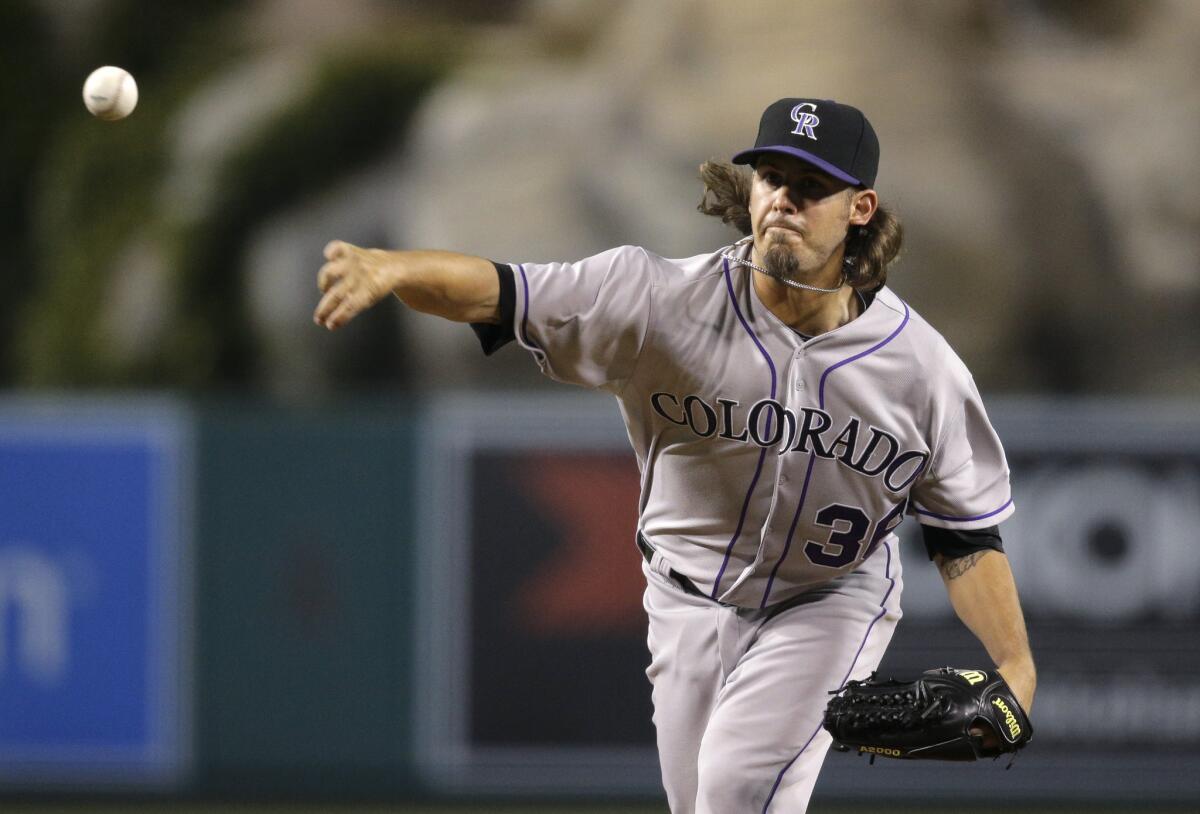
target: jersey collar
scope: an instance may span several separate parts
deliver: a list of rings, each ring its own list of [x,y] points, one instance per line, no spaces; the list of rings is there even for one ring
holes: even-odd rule
[[[794,329],[784,323],[762,303],[752,282],[754,270],[746,266],[730,263],[730,270],[737,286],[743,288],[744,296],[749,299],[753,313],[762,314],[772,333],[785,338],[788,342],[799,347],[808,347],[819,343],[838,342],[858,342],[874,340],[894,329],[894,314],[903,312],[903,307],[893,292],[884,285],[868,296],[867,306],[859,316],[842,326],[814,337],[805,338]],[[717,252],[718,266],[726,261],[719,255],[726,253],[748,260],[752,249],[752,239],[746,238]]]

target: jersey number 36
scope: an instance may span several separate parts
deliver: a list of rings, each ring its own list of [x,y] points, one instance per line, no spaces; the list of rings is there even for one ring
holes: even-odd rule
[[[807,541],[804,547],[805,556],[815,565],[833,568],[841,568],[857,560],[863,544],[867,539],[872,526],[871,520],[861,508],[840,504],[831,504],[818,511],[815,520],[815,524],[832,529],[828,539],[823,543],[811,540]],[[874,525],[874,532],[870,534],[868,547],[862,555],[864,560],[873,552],[877,545],[903,521],[903,514],[907,504],[906,498],[895,506],[884,518]]]

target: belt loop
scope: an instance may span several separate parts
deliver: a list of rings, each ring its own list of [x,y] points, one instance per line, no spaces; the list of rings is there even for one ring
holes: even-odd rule
[[[673,579],[672,570],[662,554],[651,546],[639,530],[637,536],[637,544],[652,571],[667,579]]]
[[[671,569],[669,564],[661,553],[656,551],[653,556],[652,560],[650,564],[652,569],[660,575],[669,579],[673,578],[673,569]]]
[[[636,537],[638,547],[652,570],[665,578],[674,582],[686,593],[714,601],[696,586],[690,579],[671,568],[669,563],[664,556],[650,545],[639,530]]]

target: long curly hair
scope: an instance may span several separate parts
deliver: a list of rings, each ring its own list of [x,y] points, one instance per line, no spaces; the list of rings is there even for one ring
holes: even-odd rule
[[[853,287],[870,291],[878,288],[886,282],[889,266],[898,258],[903,242],[903,227],[898,217],[890,208],[880,203],[870,222],[864,226],[851,227],[846,240],[844,269],[847,283]],[[704,193],[696,209],[703,214],[718,217],[722,222],[732,226],[744,235],[750,235],[752,231],[749,205],[752,176],[750,171],[723,161],[709,160],[700,165],[699,174],[704,186]]]

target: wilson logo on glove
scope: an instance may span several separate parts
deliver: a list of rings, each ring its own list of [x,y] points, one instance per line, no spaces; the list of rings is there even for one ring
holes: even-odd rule
[[[955,670],[954,672],[962,677],[972,686],[986,680],[986,673],[978,670]]]
[[[841,690],[833,692],[824,717],[824,725],[833,737],[833,747],[840,751],[857,750],[860,754],[881,755],[894,758],[968,761],[1014,753],[1031,741],[1032,729],[1028,717],[997,670],[958,670],[947,667],[927,671],[912,681],[877,680],[874,674],[866,681],[850,681]]]
[[[1016,717],[1009,707],[1002,698],[996,697],[990,702],[1005,714],[1004,722],[1008,730],[1008,738],[1011,742],[1015,742],[1020,739],[1021,733],[1021,728]]]

